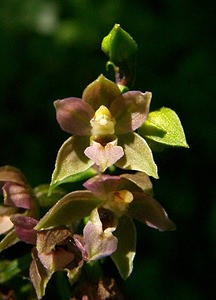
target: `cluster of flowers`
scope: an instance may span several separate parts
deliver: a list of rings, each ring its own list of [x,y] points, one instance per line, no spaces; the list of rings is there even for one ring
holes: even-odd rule
[[[62,145],[58,153],[49,191],[43,186],[33,189],[28,184],[22,173],[18,169],[8,166],[0,167],[0,178],[5,202],[0,207],[0,234],[5,235],[0,244],[0,252],[20,241],[32,244],[32,261],[30,267],[30,276],[39,300],[44,295],[47,284],[54,272],[58,270],[66,271],[70,282],[74,283],[79,277],[84,264],[95,261],[107,256],[111,257],[121,276],[125,279],[132,273],[133,261],[136,251],[136,231],[133,219],[140,221],[148,226],[164,231],[175,229],[175,225],[169,218],[163,207],[153,197],[152,185],[149,176],[158,178],[157,169],[148,140],[161,144],[187,147],[184,133],[177,115],[169,109],[165,108],[155,112],[149,113],[150,104],[152,96],[150,92],[131,91],[121,92],[117,84],[100,75],[97,79],[86,87],[81,98],[68,98],[53,102],[56,109],[57,121],[62,129],[72,135]],[[73,182],[85,178],[82,189],[66,193],[57,191],[60,184]],[[40,206],[46,206],[43,201],[52,203],[43,216],[40,212]],[[80,224],[84,225],[80,233]]]

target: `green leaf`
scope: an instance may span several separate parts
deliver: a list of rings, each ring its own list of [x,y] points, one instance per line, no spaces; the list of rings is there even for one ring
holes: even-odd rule
[[[13,261],[8,260],[4,260],[0,262],[0,284],[1,284],[9,280],[19,273],[20,271],[19,267],[18,266],[18,260],[11,260]]]
[[[124,216],[119,219],[119,223],[117,228],[114,234],[118,239],[118,246],[117,250],[113,253],[111,257],[115,264],[122,278],[125,279],[131,274],[133,267],[133,262],[136,252],[136,229],[132,219],[128,216]]]
[[[154,141],[165,145],[183,147],[187,148],[189,147],[187,143],[182,125],[179,118],[176,113],[172,110],[163,106],[160,110],[151,112],[148,117],[144,124],[139,128],[139,134],[150,139]]]
[[[93,209],[99,205],[102,201],[97,198],[93,196],[91,192],[83,190],[84,191],[78,191],[72,192],[66,195],[56,203],[38,223],[35,228],[37,230],[41,230],[63,225],[70,225],[74,222],[79,220],[90,214]]]
[[[146,173],[146,174],[155,178],[158,178],[157,169],[157,167],[154,161],[151,149],[150,148],[145,140],[137,134],[133,132],[122,135],[121,134],[118,138],[118,145],[122,146],[124,150],[125,155],[118,161],[115,163],[118,167],[123,169],[140,171]]]
[[[93,165],[93,161],[85,156],[84,151],[89,145],[89,137],[83,136],[72,136],[64,142],[59,151],[57,157],[54,171],[52,176],[51,185],[51,190],[57,186],[63,183],[69,182],[73,182],[80,178],[87,173],[83,173]]]
[[[6,249],[20,241],[18,237],[17,237],[15,232],[16,231],[12,230],[1,240],[0,245],[0,252]]]

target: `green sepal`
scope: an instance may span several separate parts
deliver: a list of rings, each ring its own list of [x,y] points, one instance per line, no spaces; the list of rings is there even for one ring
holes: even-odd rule
[[[19,273],[20,273],[20,269],[18,265],[18,260],[16,259],[14,260],[6,260],[0,261],[0,284],[2,284],[6,282],[12,278]]]
[[[157,168],[153,158],[152,152],[146,141],[140,136],[133,132],[129,133],[122,135],[120,135],[118,141],[118,145],[122,146],[125,154],[120,160],[115,163],[117,167],[124,169],[140,171],[145,173],[149,176],[151,176],[158,179]]]
[[[163,106],[160,110],[154,111],[150,113],[147,119],[144,124],[140,127],[138,131],[140,135],[156,142],[164,145],[171,146],[183,147],[187,148],[189,147],[187,143],[182,125],[179,118],[176,113],[172,110]]]
[[[13,229],[1,240],[0,245],[0,252],[10,247],[20,241],[18,237],[17,237],[14,229]]]
[[[41,230],[55,227],[65,225],[71,225],[73,222],[78,221],[85,217],[89,215],[93,209],[99,205],[102,201],[97,198],[88,191],[84,190],[82,191],[75,191],[70,193],[66,195],[55,204],[38,223],[35,228],[37,230]]]
[[[136,252],[136,229],[133,220],[128,216],[125,215],[119,219],[118,227],[114,233],[114,234],[118,239],[118,245],[117,250],[113,253],[111,257],[117,268],[120,274],[123,279],[127,279],[131,273],[133,268],[133,262]]]
[[[82,99],[90,105],[95,111],[102,105],[106,106],[108,108],[110,107],[114,99],[121,95],[121,93],[117,85],[112,81],[108,79],[102,74],[100,74],[96,80],[95,80],[87,86],[84,90],[82,95]]]
[[[93,171],[88,169],[94,164],[91,160],[85,156],[84,151],[89,145],[89,138],[85,136],[72,136],[65,141],[59,150],[57,157],[54,171],[52,175],[52,178],[50,186],[51,191],[60,184],[70,182],[74,182],[82,179],[83,178],[85,179],[92,176],[88,173]],[[84,172],[87,171],[89,172]]]

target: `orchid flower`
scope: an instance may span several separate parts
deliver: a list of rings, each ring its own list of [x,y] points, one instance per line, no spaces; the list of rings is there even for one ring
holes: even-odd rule
[[[0,250],[4,250],[14,244],[20,240],[22,240],[27,243],[34,244],[36,236],[36,231],[32,230],[37,223],[38,222],[34,219],[37,218],[37,207],[35,199],[31,189],[22,173],[16,168],[9,166],[5,166],[0,168],[0,181],[2,184],[2,188],[4,199],[3,198],[4,203],[0,207],[0,234],[7,234],[0,243]]]
[[[77,248],[73,239],[71,230],[65,227],[58,227],[58,228],[47,230],[37,232],[37,237],[36,246],[32,250],[32,261],[30,267],[30,278],[33,285],[37,294],[38,299],[40,299],[44,296],[46,287],[54,272],[62,270],[67,272],[68,278],[71,284],[75,282],[79,277],[81,269],[83,264],[83,261],[81,253],[78,248]]]
[[[84,183],[85,190],[75,191],[66,195],[55,204],[39,222],[34,229],[38,230],[42,230],[54,228],[58,226],[70,226],[73,222],[89,216],[89,218],[84,228],[82,238],[74,238],[76,245],[82,253],[84,260],[88,261],[97,260],[103,257],[111,255],[121,274],[124,278],[128,277],[132,270],[132,262],[135,254],[136,240],[136,231],[132,218],[140,221],[153,228],[159,229],[160,231],[171,230],[175,230],[175,225],[168,217],[164,209],[152,196],[152,186],[148,176],[144,172],[139,172],[135,174],[123,174],[119,176],[114,176],[103,174],[95,176]]]
[[[53,184],[68,177],[82,172],[94,165],[98,166],[99,172],[104,172],[106,169],[114,164],[120,168],[140,171],[144,172],[150,176],[157,178],[157,168],[153,159],[152,153],[146,141],[140,136],[135,131],[144,123],[148,116],[151,97],[151,92],[129,91],[121,94],[119,87],[113,82],[100,75],[96,80],[86,87],[81,98],[67,98],[55,101],[56,114],[58,123],[63,130],[73,135],[61,147],[57,156],[56,167],[53,174],[52,183]]]

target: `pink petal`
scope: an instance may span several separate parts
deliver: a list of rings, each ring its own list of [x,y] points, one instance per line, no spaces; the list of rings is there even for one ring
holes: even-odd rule
[[[83,231],[83,235],[84,239],[86,252],[88,253],[88,260],[97,260],[103,257],[109,256],[110,255],[114,252],[116,251],[118,241],[116,237],[112,235],[112,232],[117,228],[113,227],[107,228],[103,231],[103,225],[100,219],[97,209],[95,209],[92,213],[90,219],[86,225]]]
[[[29,275],[32,283],[35,289],[37,296],[38,299],[42,299],[43,295],[44,297],[46,287],[51,277],[53,272],[49,271],[44,267],[39,258],[38,255],[36,248],[34,247],[32,251],[32,260],[29,271]]]
[[[55,271],[64,269],[64,267],[68,265],[74,258],[74,254],[71,252],[64,250],[64,248],[60,248],[60,246],[58,249],[54,250],[49,253],[44,253],[38,254],[38,256],[41,262],[45,268],[51,271]]]
[[[86,156],[93,160],[95,164],[99,166],[100,171],[103,172],[109,167],[116,163],[124,154],[122,147],[113,145],[112,142],[108,143],[104,146],[103,146],[99,143],[95,142],[94,141],[92,146],[86,148],[84,152]]]
[[[134,131],[141,126],[148,117],[149,109],[151,98],[151,93],[149,92],[144,93],[137,91],[131,91],[123,94],[115,99],[110,107],[110,111],[113,117],[115,118],[116,122],[115,130],[116,134],[122,134]]]
[[[11,222],[10,217],[9,215],[3,215],[5,216],[0,216],[0,235],[3,234],[7,233],[10,230],[14,227],[14,224]]]
[[[63,130],[72,134],[83,136],[84,135],[90,135],[91,131],[91,127],[90,122],[94,115],[94,111],[90,105],[81,99],[79,98],[66,98],[62,100],[58,100],[54,102],[54,105],[56,109],[56,114],[57,120],[60,126]]]
[[[10,182],[6,182],[3,187],[4,196],[4,204],[6,205],[18,207],[22,208],[29,209],[31,208],[31,204],[32,198],[29,191],[28,190],[25,186],[22,186],[15,183]]]
[[[18,238],[26,243],[31,244],[36,244],[36,231],[33,229],[36,225],[38,221],[30,217],[22,216],[24,215],[17,215],[19,214],[11,216],[11,221],[14,223],[15,227],[15,231]]]
[[[114,191],[116,191],[121,179],[119,176],[112,176],[105,174],[101,175],[95,176],[86,181],[83,185],[86,189],[90,190],[93,194],[101,199],[107,199],[108,195]]]
[[[37,232],[37,249],[39,253],[43,253],[41,252],[47,253],[55,249],[56,245],[61,244],[68,238],[71,236],[71,231],[65,227],[60,227],[56,228],[47,230],[42,230]]]
[[[88,255],[85,248],[85,245],[83,237],[77,234],[76,234],[73,236],[76,247],[78,248],[82,255],[83,260],[87,261],[88,259]]]

